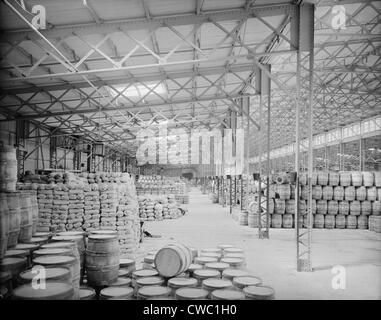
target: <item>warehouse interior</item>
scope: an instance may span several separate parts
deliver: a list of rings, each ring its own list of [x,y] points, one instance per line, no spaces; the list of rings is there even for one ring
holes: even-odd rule
[[[210,299],[220,300],[257,299],[381,299],[381,111],[380,2],[364,0],[130,0],[72,0],[62,1],[32,0],[3,0],[0,5],[0,198],[1,210],[0,299],[89,299],[98,300],[171,299],[175,300]],[[31,269],[41,266],[49,270],[48,282],[61,284],[46,290],[31,290]]]

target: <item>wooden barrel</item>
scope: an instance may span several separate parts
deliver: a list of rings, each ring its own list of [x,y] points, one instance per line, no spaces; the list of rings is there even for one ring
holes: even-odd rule
[[[17,168],[16,149],[11,146],[2,146],[0,149],[0,192],[16,192],[17,172]]]
[[[356,197],[356,191],[355,187],[351,186],[348,186],[344,188],[345,192],[344,190],[345,195],[344,197],[346,201],[354,201]]]
[[[156,276],[152,276],[150,277],[143,277],[136,279],[135,289],[134,292],[136,296],[137,294],[139,289],[143,287],[150,286],[160,286],[164,285],[164,280],[162,277]]]
[[[136,270],[136,264],[135,260],[126,258],[120,258],[119,263],[119,268],[125,270],[127,270],[129,274]]]
[[[335,225],[337,229],[345,229],[346,225],[346,216],[341,214],[339,214],[335,216]]]
[[[317,214],[322,215],[326,214],[328,209],[328,205],[327,200],[317,200],[317,211],[316,209]]]
[[[34,251],[33,256],[34,258],[37,257],[49,255],[57,255],[72,256],[72,249],[67,247],[65,248],[57,248],[41,249]]]
[[[381,202],[379,201],[373,201],[375,202],[371,202],[372,208],[372,215],[381,215]]]
[[[368,229],[368,217],[366,216],[362,215],[358,217],[357,222],[357,228],[360,229]]]
[[[282,215],[278,214],[273,214],[271,220],[271,227],[274,228],[282,228]]]
[[[93,288],[89,287],[81,286],[79,292],[79,299],[82,300],[96,300],[96,292]]]
[[[156,270],[152,269],[140,269],[132,272],[132,286],[135,287],[136,285],[136,281],[141,278],[145,277],[149,277],[158,276],[159,274]]]
[[[318,185],[323,186],[327,186],[328,184],[329,177],[329,173],[327,172],[325,172],[321,171],[323,172],[318,172]]]
[[[333,187],[331,186],[324,186],[322,189],[322,199],[327,200],[332,200],[333,198]]]
[[[63,232],[62,235],[52,237],[52,241],[55,242],[75,242],[77,245],[78,253],[79,251],[81,269],[84,269],[85,263],[85,254],[86,248],[84,236],[82,232],[77,232],[71,231],[66,235],[65,236]],[[70,233],[74,233],[71,236]]]
[[[275,294],[274,290],[270,287],[266,286],[248,286],[243,289],[243,293],[245,294],[246,298],[246,299],[257,300],[271,300],[275,298]]]
[[[361,214],[361,205],[360,201],[351,201],[350,204],[350,215],[355,216],[357,216]]]
[[[361,201],[367,200],[366,199],[367,192],[366,187],[362,186],[361,187],[357,187],[356,190],[356,200]]]
[[[38,237],[33,237],[29,240],[26,240],[21,243],[32,244],[37,244],[41,246],[41,245],[46,244],[49,240],[48,238]]]
[[[316,185],[312,187],[312,198],[316,200],[320,200],[322,197],[322,186],[318,185]]]
[[[362,172],[362,174],[363,186],[368,187],[370,187],[374,185],[374,176],[373,172]]]
[[[293,226],[293,215],[291,214],[284,214],[282,218],[282,224],[283,228],[292,228]]]
[[[180,277],[177,277],[169,279],[167,284],[170,289],[171,287],[171,295],[174,296],[175,296],[176,290],[180,289],[181,288],[191,287],[192,288],[197,287],[198,283],[197,279],[193,278]]]
[[[362,186],[363,179],[362,174],[361,172],[352,171],[351,174],[352,187],[353,186]]]
[[[73,287],[69,284],[61,282],[54,282],[46,281],[45,287],[41,288],[35,288],[30,284],[25,284],[17,288],[13,292],[13,299],[18,300],[74,300],[74,291]]]
[[[340,176],[338,172],[329,172],[329,185],[332,186],[338,186],[340,181]]]
[[[371,201],[376,201],[377,199],[377,188],[375,187],[370,187],[366,188],[366,200]]]
[[[258,222],[259,216],[260,215],[256,214],[249,213],[248,216],[248,227],[253,228],[258,228]]]
[[[357,216],[352,215],[348,215],[346,218],[346,228],[349,229],[356,229],[357,227]]]
[[[361,204],[361,215],[367,216],[371,214],[372,212],[372,205],[370,201],[362,201]]]
[[[100,300],[132,300],[133,298],[133,288],[129,287],[108,287],[101,290],[99,296]]]
[[[113,235],[105,235],[95,234],[93,235],[89,235],[88,240],[88,244],[86,250],[86,257],[87,279],[88,283],[93,286],[105,286],[109,285],[117,279],[119,266],[119,246],[117,237]]]
[[[381,172],[374,172],[374,185],[377,187],[381,187]]]
[[[206,263],[218,262],[218,258],[214,257],[210,257],[200,256],[194,259],[194,262],[197,264],[201,264],[199,265],[205,266]]]
[[[314,228],[324,228],[324,215],[322,214],[316,214],[314,217]]]
[[[252,276],[243,276],[239,277],[235,277],[232,282],[235,287],[241,290],[246,287],[249,286],[257,286],[262,284],[262,280],[260,278]]]
[[[108,235],[112,235],[117,236],[118,234],[119,233],[115,230],[98,229],[94,230],[92,230],[91,229],[90,234],[95,234]]]
[[[280,215],[285,213],[285,210],[286,204],[285,200],[279,199],[274,199],[275,203],[274,210],[275,214]]]
[[[223,262],[212,262],[210,263],[206,263],[204,267],[206,268],[204,269],[211,269],[219,271],[220,273],[224,270],[229,268],[231,266],[227,263]]]
[[[191,263],[193,259],[191,250],[183,244],[175,243],[164,246],[158,251],[155,257],[155,261],[154,262],[157,270],[161,276],[168,277],[173,277],[178,275],[186,271]]]
[[[21,209],[20,204],[19,193],[15,192],[12,192],[7,194],[7,204],[9,212],[8,232],[8,236],[7,247],[9,248],[13,247],[17,244],[20,232],[21,218]]]
[[[34,202],[33,198],[33,193],[26,191],[19,191],[20,203],[20,216],[21,214],[19,240],[20,242],[27,241],[31,239],[33,234],[33,221],[37,218],[32,215],[36,214],[33,212],[32,205]]]
[[[324,227],[327,229],[334,229],[335,227],[335,215],[333,215],[327,214],[329,215],[325,215],[324,222]]]
[[[339,201],[344,200],[344,187],[340,186],[335,186],[333,189],[333,199]]]
[[[198,285],[201,285],[203,280],[211,278],[215,278],[217,279],[221,277],[221,273],[217,270],[209,269],[202,269],[198,270],[195,270],[193,274],[195,279],[199,280],[198,281]]]
[[[295,199],[288,199],[290,200],[286,200],[285,207],[285,213],[288,214],[294,214],[295,212]]]
[[[167,287],[161,286],[144,286],[144,287],[138,289],[137,298],[140,300],[145,300],[151,298],[153,298],[159,300],[162,298],[169,296],[171,293],[171,289]]]
[[[74,299],[79,299],[80,274],[80,268],[78,263],[75,258],[70,256],[50,255],[43,255],[45,256],[40,256],[33,259],[33,265],[40,265],[47,268],[52,267],[61,267],[68,268],[71,272],[72,280],[72,284],[74,291]]]
[[[370,216],[368,221],[369,225],[369,230],[372,231],[379,233],[381,232],[381,216]]]
[[[7,249],[8,243],[9,221],[9,211],[7,202],[7,198],[6,194],[2,193],[0,193],[0,259],[2,259]]]
[[[348,215],[349,213],[350,208],[349,201],[339,201],[339,206],[338,213],[342,215]]]
[[[0,272],[10,272],[13,278],[17,278],[18,275],[23,271],[24,271],[27,265],[27,259],[25,258],[18,258],[11,257],[7,258],[4,258],[0,260]]]
[[[247,226],[248,224],[248,212],[246,211],[241,211],[239,215],[239,220],[238,218],[239,225],[243,226]]]
[[[119,269],[118,272],[118,278],[123,277],[129,277],[130,275],[131,274],[127,271],[129,270]]]
[[[214,300],[245,300],[245,295],[241,292],[236,290],[222,289],[217,289],[219,290],[214,290],[211,294],[211,299]]]
[[[216,260],[219,261],[222,256],[222,254],[221,253],[205,252],[201,252],[200,255],[202,257],[210,257],[218,259]]]
[[[225,263],[229,265],[229,268],[242,268],[245,263],[245,262],[244,258],[240,257],[229,257],[227,256],[223,258],[222,257],[221,262]]]
[[[225,279],[209,278],[202,281],[202,288],[210,293],[215,290],[222,289],[231,289],[233,286],[232,281]]]
[[[291,186],[288,184],[282,184],[277,186],[276,191],[279,196],[279,199],[286,200],[286,199],[290,199],[291,195]]]
[[[346,187],[351,185],[351,172],[346,171],[343,171],[339,172],[339,174],[340,186]]]
[[[181,288],[176,290],[175,295],[176,299],[179,300],[203,300],[207,299],[209,292],[206,290],[198,288]]]
[[[338,201],[334,200],[329,200],[331,201],[328,201],[327,213],[330,215],[334,215],[338,214],[338,212],[339,206]]]
[[[45,281],[63,282],[72,285],[72,278],[70,270],[68,268],[56,267],[52,267],[48,268],[45,268],[43,273]],[[20,284],[24,284],[31,283],[36,276],[36,269],[37,271],[39,266],[35,266],[34,269],[32,269],[26,270],[20,273],[18,277],[18,281]]]
[[[241,269],[232,269],[228,268],[230,269],[225,269],[222,273],[222,278],[225,278],[229,280],[233,280],[233,278],[238,277],[248,276],[249,274],[248,272]]]

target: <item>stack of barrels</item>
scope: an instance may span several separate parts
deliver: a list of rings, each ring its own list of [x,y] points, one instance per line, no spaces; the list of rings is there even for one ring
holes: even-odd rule
[[[322,228],[331,229],[336,228],[341,229],[345,228],[352,229],[369,229],[373,231],[379,230],[376,226],[379,220],[377,216],[381,215],[381,172],[346,172],[314,172],[311,178],[312,196],[312,209],[313,219],[312,224],[314,228]],[[295,186],[292,182],[292,177],[288,174],[279,174],[272,178],[273,183],[270,186],[269,212],[271,215],[271,227],[276,228],[291,228],[295,226]],[[309,189],[307,182],[307,175],[302,173],[299,178],[300,185],[299,214],[299,224],[304,227],[308,225],[307,216],[307,204]]]

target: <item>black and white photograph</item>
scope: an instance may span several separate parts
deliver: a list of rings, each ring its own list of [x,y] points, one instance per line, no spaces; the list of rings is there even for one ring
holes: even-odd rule
[[[78,307],[91,309],[90,303],[102,308],[103,300],[126,300],[118,303],[134,319],[227,317],[244,320],[243,314],[259,309],[270,310],[277,300],[304,301],[381,300],[381,1],[360,0],[0,0],[0,310],[8,304],[15,312],[22,300],[34,301],[36,309],[43,300],[94,300]],[[108,305],[109,318],[116,316]]]

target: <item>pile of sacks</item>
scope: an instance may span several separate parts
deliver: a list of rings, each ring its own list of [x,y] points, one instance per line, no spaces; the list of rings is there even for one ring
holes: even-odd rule
[[[126,254],[133,253],[137,249],[139,245],[140,235],[140,222],[138,210],[138,205],[135,188],[133,181],[131,181],[118,185],[118,203],[116,217],[116,229],[118,232],[119,246],[121,254]]]
[[[100,225],[101,229],[107,229],[116,230],[116,213],[118,201],[117,192],[117,188],[118,188],[117,184],[111,183],[105,183],[99,184],[100,198],[100,209],[101,207],[100,216]]]
[[[161,195],[151,195],[147,194],[145,195],[141,195],[138,197],[139,209],[139,216],[142,221],[160,221],[164,219],[175,219],[180,217],[184,215],[185,210],[179,207],[176,201],[175,195],[171,194],[167,196]]]
[[[66,231],[66,222],[68,217],[69,205],[69,189],[67,185],[61,184],[53,184],[53,205],[51,219],[51,231]]]
[[[37,193],[38,211],[39,209],[38,216],[37,231],[43,232],[50,231],[51,220],[53,208],[53,185],[49,184],[39,184],[37,189]]]
[[[69,212],[66,225],[66,230],[71,231],[69,230],[74,230],[81,231],[82,229],[84,214],[84,195],[83,184],[77,183],[73,183],[68,185],[69,189]]]
[[[99,193],[98,184],[92,183],[94,184],[85,184],[83,188],[84,196],[84,217],[83,230],[88,231],[99,229],[100,225],[100,208]]]

